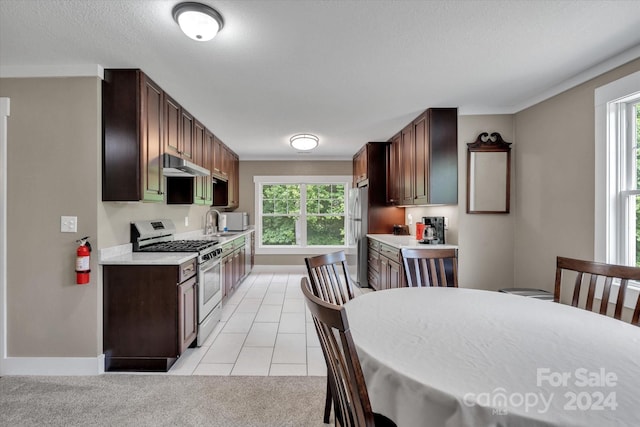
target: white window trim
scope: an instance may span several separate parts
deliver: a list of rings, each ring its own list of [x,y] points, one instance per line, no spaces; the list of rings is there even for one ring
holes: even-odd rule
[[[624,244],[616,233],[613,223],[610,219],[617,214],[615,207],[619,184],[609,179],[610,173],[618,159],[618,154],[614,144],[609,144],[610,138],[616,138],[617,127],[608,127],[609,121],[616,116],[615,102],[623,102],[636,96],[640,93],[640,71],[634,73],[603,86],[596,88],[594,96],[595,112],[595,178],[594,187],[595,191],[594,222],[594,260],[601,262],[612,262],[615,245]],[[625,307],[633,308],[640,292],[640,284],[632,283],[628,289],[625,301]],[[597,297],[602,295],[602,284],[596,291]]]
[[[264,184],[306,184],[310,183],[325,184],[345,184],[346,198],[348,199],[348,192],[352,179],[352,175],[312,176],[295,176],[254,176],[254,194],[256,218],[255,225],[256,244],[255,253],[258,255],[299,255],[302,253],[305,255],[312,255],[323,254],[332,251],[344,250],[346,254],[351,254],[353,248],[345,245],[327,246],[318,246],[301,248],[296,246],[282,247],[266,247],[262,245],[262,222],[260,216],[260,208],[262,201],[262,195],[259,187]],[[348,200],[346,201],[346,206],[348,206]],[[349,230],[345,230],[347,234]]]

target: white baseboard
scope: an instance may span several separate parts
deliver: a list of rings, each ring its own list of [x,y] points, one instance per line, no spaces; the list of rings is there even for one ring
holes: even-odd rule
[[[104,353],[95,357],[7,357],[2,361],[3,375],[24,376],[38,375],[47,376],[62,376],[99,375],[104,373]]]
[[[281,273],[306,274],[306,265],[271,265],[255,264],[252,271],[259,273],[265,272],[276,273],[274,272]]]

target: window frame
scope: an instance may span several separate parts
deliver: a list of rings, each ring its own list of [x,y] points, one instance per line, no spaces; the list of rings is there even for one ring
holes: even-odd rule
[[[594,244],[594,260],[601,262],[628,265],[631,257],[630,246],[636,242],[631,238],[628,227],[630,223],[628,201],[631,196],[640,194],[639,189],[633,189],[633,159],[631,145],[623,146],[620,141],[627,141],[631,131],[632,121],[628,120],[630,105],[640,102],[640,70],[627,76],[595,89],[594,95],[595,115],[595,171]],[[640,283],[632,282],[628,290],[625,307],[633,308],[640,289]],[[600,296],[603,286],[599,286],[596,292]],[[635,228],[631,230],[635,236]],[[618,295],[615,290],[613,296]],[[631,265],[635,265],[635,259]]]
[[[344,204],[345,208],[344,214],[345,222],[345,235],[348,236],[348,199],[352,181],[352,175],[332,175],[330,176],[254,176],[254,201],[256,246],[255,248],[256,254],[275,254],[290,255],[303,253],[311,255],[327,253],[328,250],[343,250],[347,253],[351,252],[346,238],[345,245],[337,245],[309,246],[298,244],[299,245],[281,246],[276,247],[264,245],[262,241],[262,185],[295,184],[337,184],[345,186]],[[301,188],[300,227],[300,239],[306,243],[306,185]]]
[[[640,190],[633,188],[633,153],[631,145],[622,145],[632,138],[634,120],[629,120],[633,104],[640,102],[640,71],[628,76],[596,89],[595,94],[596,149],[595,198],[594,249],[595,259],[602,262],[625,265],[636,265],[633,256],[635,252],[635,238],[631,238],[630,228],[632,220],[629,211],[629,197],[640,195]]]

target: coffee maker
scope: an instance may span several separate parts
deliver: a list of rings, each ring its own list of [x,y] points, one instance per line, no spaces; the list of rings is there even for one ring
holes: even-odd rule
[[[445,236],[444,217],[423,217],[422,222],[424,225],[423,235],[420,243],[427,244],[445,244]]]

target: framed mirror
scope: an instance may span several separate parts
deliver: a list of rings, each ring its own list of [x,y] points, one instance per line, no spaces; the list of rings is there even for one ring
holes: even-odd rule
[[[476,141],[468,144],[467,161],[467,213],[474,214],[497,214],[510,213],[510,195],[511,143],[504,141],[499,133],[495,132],[490,134],[483,132],[478,137]]]

